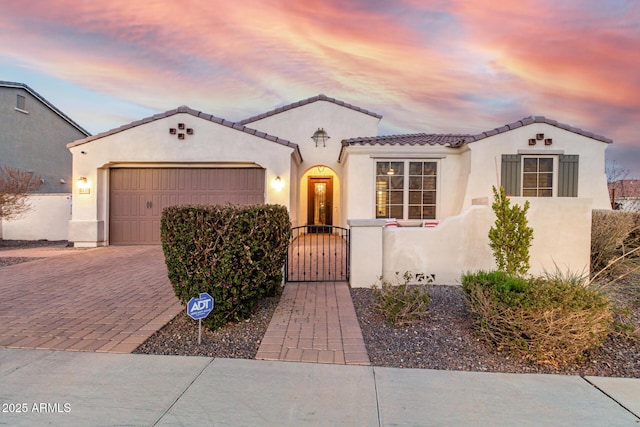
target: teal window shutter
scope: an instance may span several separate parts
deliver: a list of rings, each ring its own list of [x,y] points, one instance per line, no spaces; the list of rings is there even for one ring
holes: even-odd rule
[[[501,184],[504,188],[507,195],[516,196],[520,196],[521,182],[521,155],[511,155],[506,154],[502,155],[501,168]]]
[[[578,191],[579,155],[560,155],[559,158],[558,181],[558,197],[577,197]]]

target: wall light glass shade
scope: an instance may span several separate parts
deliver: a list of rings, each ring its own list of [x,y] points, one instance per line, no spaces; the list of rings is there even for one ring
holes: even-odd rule
[[[277,191],[281,191],[284,187],[285,184],[283,179],[279,176],[275,177],[277,178],[274,178],[271,184],[273,189],[274,188]]]
[[[90,194],[91,183],[90,182],[86,177],[80,177],[77,181],[77,186],[79,194]]]

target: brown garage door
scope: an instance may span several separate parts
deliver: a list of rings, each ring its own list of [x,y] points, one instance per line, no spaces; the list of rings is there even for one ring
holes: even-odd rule
[[[160,222],[162,210],[167,206],[183,204],[255,204],[264,202],[264,190],[265,180],[264,169],[250,168],[220,168],[198,169],[174,168],[115,168],[110,170],[110,244],[160,244]]]

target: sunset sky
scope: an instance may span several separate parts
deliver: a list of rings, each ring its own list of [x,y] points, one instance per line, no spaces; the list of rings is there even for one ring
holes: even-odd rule
[[[640,178],[640,1],[630,0],[384,0],[257,0],[107,1],[55,0],[0,1],[0,80],[26,83],[93,134],[183,105],[231,120],[238,120],[322,93],[383,115],[380,134],[421,132],[450,133],[480,133],[531,115],[542,115],[613,139],[615,144],[606,151],[617,167],[630,170],[629,178]]]

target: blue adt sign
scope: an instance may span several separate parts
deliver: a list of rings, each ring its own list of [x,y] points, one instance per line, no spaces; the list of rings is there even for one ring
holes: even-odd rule
[[[194,297],[188,302],[187,309],[187,314],[195,320],[206,318],[213,309],[214,303],[213,297],[206,293],[200,293],[199,298]]]

